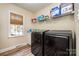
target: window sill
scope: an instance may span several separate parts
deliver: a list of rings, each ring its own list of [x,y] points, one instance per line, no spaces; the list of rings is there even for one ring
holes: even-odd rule
[[[7,38],[13,38],[20,37],[24,37],[24,35],[19,35],[17,36],[10,36]]]

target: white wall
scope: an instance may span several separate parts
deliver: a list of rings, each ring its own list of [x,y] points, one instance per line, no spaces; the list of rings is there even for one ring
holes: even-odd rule
[[[78,13],[79,7],[79,3],[76,3],[75,6],[75,16],[74,14],[75,20],[74,18],[75,22],[75,26],[76,36],[76,51],[78,57],[79,55],[79,18],[78,20],[79,15],[78,17],[79,11]]]
[[[4,48],[8,47],[19,44],[24,43],[30,43],[29,40],[31,36],[29,37],[30,36],[26,33],[26,29],[27,31],[31,26],[31,22],[30,21],[33,16],[33,14],[28,11],[16,6],[12,4],[0,4],[0,48]],[[11,11],[12,12],[13,12],[17,14],[23,15],[23,21],[24,31],[24,35],[19,37],[16,37],[12,38],[8,37],[9,31],[10,25],[9,27],[10,23],[10,16],[9,16]]]
[[[39,23],[33,24],[34,27],[33,28],[41,29],[45,29],[56,30],[70,30],[74,31],[74,15],[67,15],[69,16],[60,17],[55,19],[51,19],[51,21],[49,22]],[[53,8],[55,6],[60,5],[56,3],[54,4],[52,4],[47,7],[43,8],[43,9],[38,11],[35,16],[38,17],[36,16],[43,15],[50,15],[50,11],[52,7]]]

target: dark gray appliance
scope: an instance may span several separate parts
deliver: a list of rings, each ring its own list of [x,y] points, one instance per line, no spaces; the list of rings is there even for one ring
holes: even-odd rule
[[[72,55],[72,50],[71,52],[72,48],[72,32],[71,31],[59,30],[52,30],[54,31],[49,31],[45,33],[44,40],[44,55],[47,56],[68,56]]]
[[[40,30],[38,31],[33,31],[31,34],[31,52],[36,56],[43,56],[44,55],[43,52],[44,52],[43,49],[44,48],[43,45],[43,39],[44,35],[43,37],[44,34],[43,33],[47,31],[42,30],[44,31]]]

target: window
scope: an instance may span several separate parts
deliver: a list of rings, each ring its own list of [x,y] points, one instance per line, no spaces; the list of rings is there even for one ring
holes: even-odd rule
[[[23,16],[13,13],[10,13],[10,37],[14,37],[23,35]]]

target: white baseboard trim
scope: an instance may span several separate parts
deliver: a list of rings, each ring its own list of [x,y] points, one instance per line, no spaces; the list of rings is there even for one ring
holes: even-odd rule
[[[0,48],[0,53],[1,53],[11,50],[16,48],[16,46],[12,46],[7,48],[1,49]]]
[[[0,49],[0,53],[1,53],[14,49],[18,47],[21,47],[27,45],[27,43],[20,43],[22,44],[18,44],[13,46],[7,47],[9,48]]]

